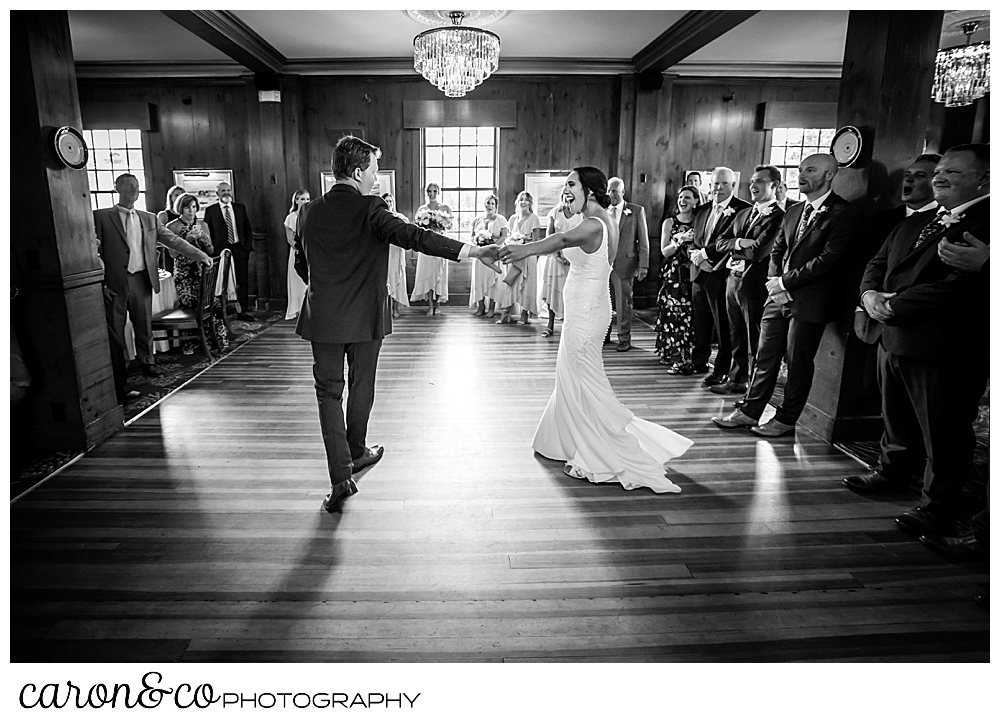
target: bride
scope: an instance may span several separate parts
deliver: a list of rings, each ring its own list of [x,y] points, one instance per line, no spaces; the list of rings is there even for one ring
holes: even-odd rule
[[[573,213],[583,213],[583,221],[571,229],[531,243],[504,246],[499,257],[507,262],[560,251],[571,264],[564,288],[565,318],[557,356],[555,388],[539,423],[531,446],[543,457],[565,461],[564,472],[572,477],[598,483],[617,481],[627,490],[646,486],[657,492],[680,492],[680,488],[665,477],[663,463],[684,453],[693,442],[666,428],[637,417],[617,400],[605,373],[602,356],[602,342],[611,317],[609,275],[618,244],[618,229],[608,214],[607,178],[594,167],[579,167],[567,177],[563,194]]]

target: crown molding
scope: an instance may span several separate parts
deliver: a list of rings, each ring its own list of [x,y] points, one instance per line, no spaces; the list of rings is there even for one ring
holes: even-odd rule
[[[779,79],[815,79],[840,80],[842,72],[842,63],[826,62],[797,62],[777,61],[695,62],[683,61],[671,67],[668,71],[680,79],[687,78],[709,79],[714,78],[727,82],[758,78]]]
[[[492,75],[580,75],[589,74],[608,75],[631,74],[636,70],[628,59],[532,58],[500,58],[498,70]],[[319,75],[341,76],[346,75],[382,76],[395,75],[417,75],[410,57],[398,58],[313,59],[289,60],[283,72],[294,75],[314,76]]]
[[[232,61],[163,62],[130,61],[126,63],[76,61],[75,65],[76,77],[80,79],[115,80],[164,79],[196,79],[202,81],[232,82],[252,76],[252,72],[243,65]]]

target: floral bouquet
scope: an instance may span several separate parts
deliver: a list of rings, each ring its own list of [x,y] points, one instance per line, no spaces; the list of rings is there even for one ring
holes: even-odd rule
[[[494,243],[495,240],[491,232],[488,228],[483,228],[476,232],[473,239],[475,244],[480,247],[487,246]]]
[[[452,229],[453,222],[451,214],[443,209],[433,209],[423,208],[417,212],[415,219],[416,225],[433,231],[440,232]]]

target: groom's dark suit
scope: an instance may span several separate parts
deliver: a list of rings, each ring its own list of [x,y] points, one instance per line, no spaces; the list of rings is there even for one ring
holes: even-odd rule
[[[305,206],[299,214],[299,234],[308,267],[308,287],[296,331],[303,338],[312,342],[315,380],[321,425],[332,484],[336,485],[352,477],[352,461],[364,455],[368,420],[373,403],[376,367],[382,339],[391,332],[387,282],[389,244],[457,261],[463,243],[404,222],[391,213],[381,197],[362,195],[355,187],[337,183],[327,194]],[[345,354],[349,364],[349,393],[346,424],[342,404]]]
[[[772,248],[768,276],[779,278],[792,299],[784,304],[768,298],[763,312],[757,358],[749,389],[741,405],[742,411],[753,419],[759,419],[773,393],[783,357],[787,362],[788,372],[783,401],[775,416],[779,423],[794,425],[803,410],[810,391],[814,370],[814,359],[827,324],[843,316],[847,310],[847,282],[850,276],[850,247],[860,227],[861,215],[857,208],[832,191],[819,208],[815,210],[800,233],[800,223],[808,200],[788,207]]]
[[[984,198],[966,209],[960,220],[949,227],[939,227],[916,246],[918,236],[937,217],[934,211],[915,214],[899,223],[867,267],[861,286],[862,296],[867,290],[896,293],[888,302],[894,315],[881,326],[878,366],[885,430],[881,445],[880,467],[883,475],[895,480],[908,480],[926,455],[922,505],[945,518],[955,519],[961,493],[971,468],[976,441],[972,426],[989,376],[989,267],[979,272],[960,272],[942,262],[936,248],[942,238],[961,243],[964,231],[989,244],[989,198]]]

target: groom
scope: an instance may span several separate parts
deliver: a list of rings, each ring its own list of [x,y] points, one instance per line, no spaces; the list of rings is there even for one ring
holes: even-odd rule
[[[298,217],[298,230],[308,268],[308,288],[296,330],[299,335],[312,343],[315,384],[322,432],[332,487],[323,504],[331,512],[345,499],[358,491],[352,474],[379,461],[385,451],[381,445],[366,447],[367,423],[374,400],[376,367],[383,338],[391,332],[387,285],[389,244],[452,260],[482,258],[496,270],[497,246],[476,247],[403,222],[389,211],[384,199],[369,194],[376,180],[380,149],[358,138],[346,135],[337,143],[332,162],[335,184],[327,194],[303,207]],[[346,425],[343,407],[345,355],[350,370]]]

